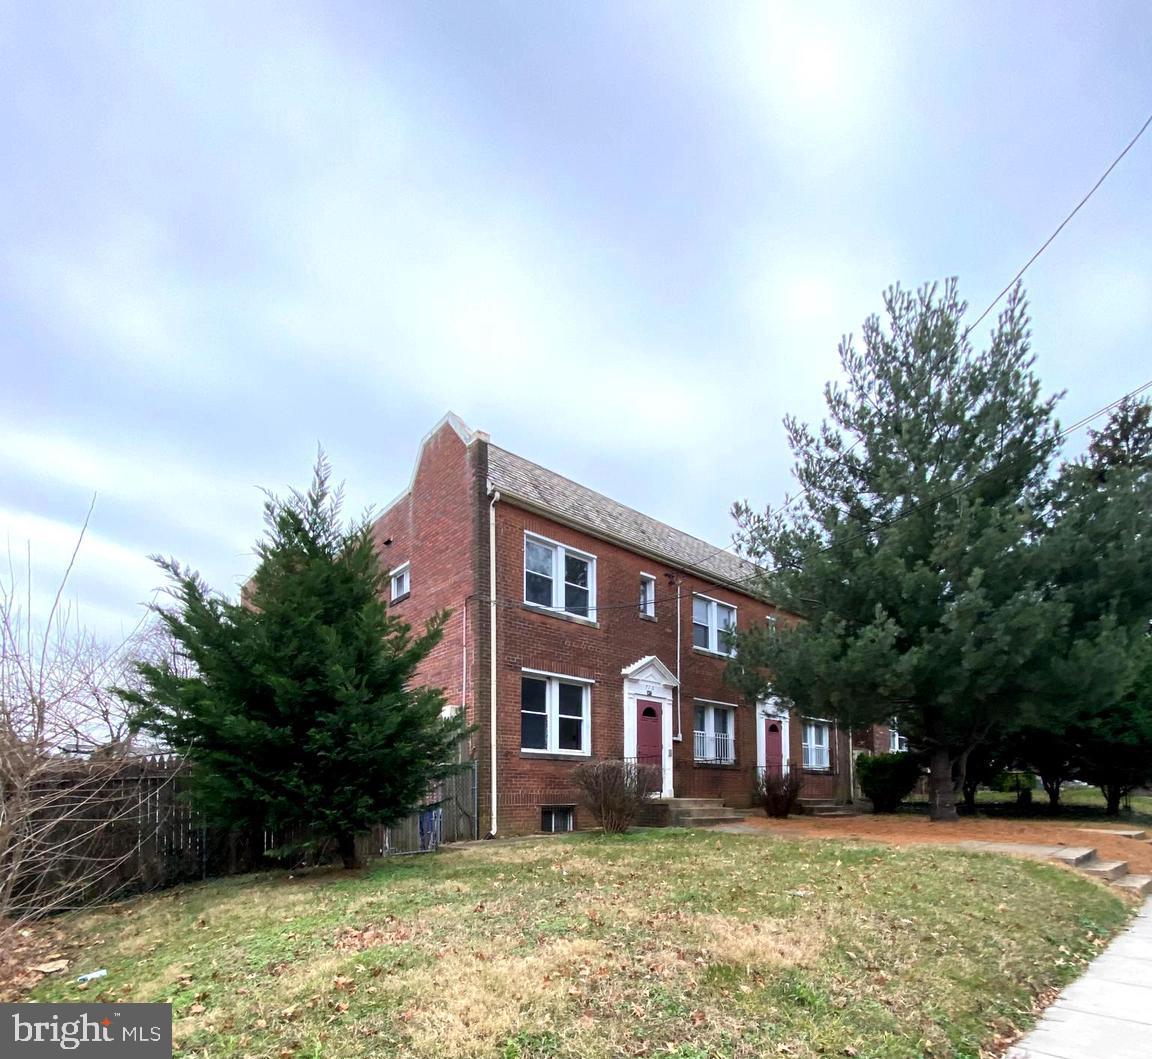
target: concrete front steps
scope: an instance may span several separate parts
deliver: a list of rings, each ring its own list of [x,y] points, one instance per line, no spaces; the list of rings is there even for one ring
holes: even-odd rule
[[[851,805],[842,804],[829,799],[800,797],[797,802],[797,810],[802,814],[826,817],[847,817],[859,815],[857,808]]]
[[[653,800],[655,804],[667,806],[667,820],[668,826],[689,828],[738,823],[746,819],[750,811],[734,809],[725,806],[721,798],[670,798]]]
[[[961,843],[960,848],[970,851],[996,853],[1047,859],[1066,864],[1087,875],[1103,880],[1116,887],[1143,896],[1152,893],[1152,876],[1131,874],[1127,861],[1104,861],[1099,858],[1096,848],[1087,847],[1081,848],[1035,844],[970,841]]]

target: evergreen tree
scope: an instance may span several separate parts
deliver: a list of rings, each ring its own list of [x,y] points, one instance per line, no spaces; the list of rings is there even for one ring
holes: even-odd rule
[[[1152,536],[1147,532],[1152,505],[1152,404],[1127,400],[1118,407],[1101,430],[1092,432],[1087,456],[1063,466],[1055,484],[1039,565],[1052,596],[1064,606],[1065,619],[1046,658],[1045,672],[1021,735],[1040,774],[1072,771],[1102,787],[1111,813],[1118,811],[1120,797],[1152,773],[1152,733],[1147,731],[1138,687],[1152,612]]]
[[[895,719],[930,762],[932,818],[954,820],[967,757],[995,726],[1013,717],[1031,688],[1046,642],[1062,616],[1031,579],[1031,554],[1038,525],[1034,509],[1057,439],[1052,417],[1055,398],[1043,399],[1032,366],[1025,300],[1017,287],[983,351],[974,353],[961,324],[965,308],[952,281],[911,293],[895,287],[884,294],[886,326],[875,316],[864,323],[861,349],[848,337],[839,346],[846,385],[825,388],[829,419],[817,430],[786,420],[804,505],[760,514],[739,503],[740,541],[747,554],[769,568],[765,592],[806,619],[773,635],[757,628],[739,633],[735,676],[753,696],[774,692],[812,715],[833,717],[848,728]]]
[[[329,487],[330,469],[321,453],[309,492],[265,502],[266,536],[257,544],[258,567],[238,603],[213,593],[198,575],[173,560],[156,559],[167,573],[175,606],[157,609],[175,644],[176,658],[140,666],[145,690],[124,695],[135,708],[135,724],[192,762],[193,798],[210,819],[227,824],[308,834],[334,842],[346,867],[356,866],[356,836],[374,824],[395,822],[421,805],[435,783],[453,771],[463,721],[443,718],[443,692],[417,684],[417,668],[441,638],[447,612],[435,616],[420,634],[389,613],[385,601],[386,574],[373,543],[367,517],[345,528],[341,521],[341,493]]]

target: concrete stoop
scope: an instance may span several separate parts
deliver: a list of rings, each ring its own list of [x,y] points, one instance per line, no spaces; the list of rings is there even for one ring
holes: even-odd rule
[[[858,809],[852,805],[840,803],[830,799],[800,797],[797,802],[797,811],[802,814],[826,817],[849,817],[859,815]]]
[[[1103,880],[1116,887],[1142,896],[1152,893],[1152,876],[1131,874],[1126,861],[1104,861],[1100,859],[1095,848],[1055,846],[1038,844],[967,841],[959,844],[959,848],[969,851],[1005,854],[1057,861],[1066,864],[1087,875]]]
[[[725,806],[722,799],[698,798],[672,798],[654,800],[654,804],[666,807],[668,826],[692,828],[738,823],[746,819],[750,811],[730,808]]]

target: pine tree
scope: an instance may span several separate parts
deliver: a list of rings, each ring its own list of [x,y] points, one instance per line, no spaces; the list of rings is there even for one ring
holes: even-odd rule
[[[306,832],[334,843],[346,867],[356,866],[356,836],[374,824],[395,822],[423,804],[434,784],[453,771],[463,721],[443,718],[443,692],[417,684],[417,668],[441,638],[447,612],[437,614],[419,634],[388,612],[384,590],[388,578],[372,541],[367,517],[346,527],[341,523],[341,492],[329,486],[330,468],[321,453],[309,492],[282,499],[269,495],[265,508],[266,533],[256,547],[258,566],[238,603],[213,593],[197,574],[172,560],[156,559],[168,575],[175,606],[156,608],[175,645],[175,658],[141,666],[145,690],[125,696],[135,708],[135,724],[190,760],[194,802],[214,821],[251,828]]]
[[[1122,795],[1152,776],[1152,729],[1139,687],[1147,687],[1147,643],[1152,610],[1152,536],[1147,532],[1152,504],[1152,404],[1127,400],[1119,406],[1102,429],[1093,432],[1086,457],[1064,464],[1055,482],[1039,563],[1051,596],[1063,606],[1066,615],[1047,655],[1036,699],[1031,705],[1022,736],[1038,766],[1067,774],[1071,770],[1103,789],[1110,813],[1116,814]]]
[[[1032,366],[1025,300],[1017,287],[983,351],[974,352],[961,325],[965,308],[952,281],[911,293],[894,287],[884,295],[886,325],[876,316],[865,322],[861,350],[849,336],[839,346],[846,383],[825,388],[829,418],[817,431],[790,418],[785,420],[804,504],[757,514],[746,503],[736,505],[742,547],[771,571],[764,587],[769,596],[806,619],[773,635],[757,628],[739,634],[735,676],[752,695],[777,694],[811,715],[832,717],[849,728],[893,719],[930,761],[932,818],[954,819],[967,756],[995,727],[1018,711],[1060,610],[1047,602],[1031,579],[1030,562],[1037,522],[1034,506],[1057,441],[1052,415],[1055,398],[1043,399]]]

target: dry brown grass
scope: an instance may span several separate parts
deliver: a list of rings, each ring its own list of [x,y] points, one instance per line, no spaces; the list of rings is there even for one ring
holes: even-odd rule
[[[104,987],[89,999],[171,1000],[182,1055],[227,1059],[359,1059],[373,1055],[421,1059],[611,1059],[665,1056],[688,1059],[845,1054],[900,1059],[977,1055],[984,1044],[1030,1020],[1035,998],[1067,978],[1124,917],[1120,902],[1084,881],[1050,868],[928,850],[902,852],[842,844],[672,832],[608,839],[585,836],[483,847],[467,852],[394,862],[357,875],[235,880],[175,892],[77,920],[91,964],[110,968]],[[43,987],[41,998],[79,999],[64,982]]]

